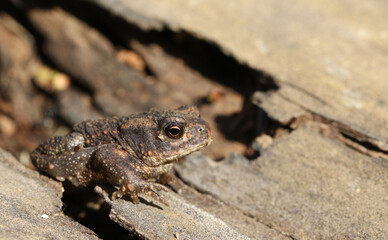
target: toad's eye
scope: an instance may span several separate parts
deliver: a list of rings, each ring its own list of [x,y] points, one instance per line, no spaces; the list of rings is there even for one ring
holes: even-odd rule
[[[183,124],[174,122],[176,123],[171,123],[166,125],[164,129],[166,136],[172,139],[176,139],[180,138],[183,134],[184,132],[184,128]]]

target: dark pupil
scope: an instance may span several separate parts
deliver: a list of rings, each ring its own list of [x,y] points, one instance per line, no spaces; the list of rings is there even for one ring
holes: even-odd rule
[[[166,135],[171,138],[176,139],[182,136],[183,130],[182,131],[182,126],[180,126],[175,124],[173,125],[168,125],[165,129]]]
[[[170,127],[168,131],[171,135],[175,136],[179,135],[180,131],[182,131],[178,128],[180,127]]]

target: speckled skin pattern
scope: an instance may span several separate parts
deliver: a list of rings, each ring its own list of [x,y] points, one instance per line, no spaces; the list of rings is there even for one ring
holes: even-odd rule
[[[208,124],[200,118],[198,109],[190,105],[173,110],[167,110],[163,111],[153,110],[143,113],[128,116],[86,121],[76,124],[68,134],[60,137],[56,136],[43,143],[31,153],[32,162],[37,169],[50,175],[61,181],[69,179],[75,186],[102,183],[120,185],[120,189],[111,195],[113,199],[122,197],[125,193],[129,193],[134,203],[138,203],[138,193],[144,193],[167,205],[166,201],[156,190],[168,191],[166,187],[152,180],[160,175],[165,174],[171,169],[175,161],[210,144],[211,140],[211,133]]]

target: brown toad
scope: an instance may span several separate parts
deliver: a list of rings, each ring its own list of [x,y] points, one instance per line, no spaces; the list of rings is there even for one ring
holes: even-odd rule
[[[200,118],[198,108],[188,105],[177,109],[164,111],[152,110],[148,112],[121,117],[85,121],[75,125],[67,135],[54,137],[43,143],[31,153],[32,162],[40,171],[44,172],[61,181],[67,179],[77,186],[90,184],[105,183],[120,185],[120,190],[113,193],[112,198],[119,198],[124,194],[129,193],[134,203],[138,203],[138,193],[146,193],[162,203],[166,203],[162,196],[158,194],[156,190],[168,191],[166,187],[150,180],[162,174],[166,174],[172,167],[175,161],[208,145],[211,141],[211,133],[208,124]]]

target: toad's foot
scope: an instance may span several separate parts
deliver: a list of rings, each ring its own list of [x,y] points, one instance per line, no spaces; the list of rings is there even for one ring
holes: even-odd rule
[[[118,198],[120,198],[127,193],[129,193],[133,202],[133,203],[137,204],[139,203],[138,194],[140,193],[144,193],[148,196],[152,196],[151,197],[167,206],[168,206],[168,204],[164,197],[160,195],[157,191],[161,191],[162,190],[168,193],[168,189],[164,186],[160,184],[154,182],[150,182],[142,180],[142,181],[135,183],[129,183],[125,181],[121,184],[120,189],[112,194],[112,199],[114,200]]]

